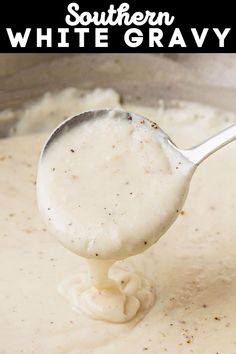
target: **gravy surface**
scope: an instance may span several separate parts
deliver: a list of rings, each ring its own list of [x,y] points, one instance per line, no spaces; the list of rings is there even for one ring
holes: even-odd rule
[[[236,233],[236,185],[235,144],[229,145],[211,157],[198,168],[191,183],[190,192],[180,216],[175,223],[157,243],[143,253],[118,262],[114,267],[130,272],[138,274],[148,279],[155,287],[156,299],[155,304],[141,320],[135,318],[127,323],[117,324],[93,320],[84,314],[73,311],[65,299],[57,290],[58,285],[66,278],[86,271],[86,265],[83,259],[63,247],[46,231],[38,212],[35,194],[36,167],[41,147],[48,134],[16,137],[0,141],[0,201],[1,209],[0,254],[0,329],[0,354],[32,353],[37,354],[117,354],[122,352],[128,354],[138,353],[203,354],[231,354],[236,352],[235,332],[236,328]],[[156,109],[129,106],[124,108],[148,117],[161,125],[179,146],[189,147],[203,140],[236,120],[235,116],[216,109],[195,104],[176,103],[171,106]]]

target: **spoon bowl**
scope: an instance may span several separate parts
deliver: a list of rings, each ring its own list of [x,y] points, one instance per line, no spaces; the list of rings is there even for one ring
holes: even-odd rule
[[[236,138],[236,125],[229,127],[196,147],[189,149],[179,149],[170,138],[157,124],[146,118],[136,114],[115,109],[99,109],[85,112],[67,119],[54,130],[42,149],[39,165],[37,184],[39,208],[50,230],[57,236],[64,246],[81,256],[88,258],[110,259],[115,260],[138,254],[152,245],[163,235],[176,219],[180,212],[188,192],[190,180],[197,166],[211,154]],[[75,152],[74,148],[70,148],[69,143],[73,141],[73,146],[83,141],[90,144],[83,149],[82,145],[75,149],[81,152],[92,149],[93,154],[106,139],[111,143],[103,156],[94,154],[92,159],[74,160]],[[73,179],[68,185],[68,173],[65,180],[65,173],[72,169],[72,165],[77,172],[73,172],[73,176],[82,173],[81,168],[93,170],[85,179],[79,179],[75,186]],[[114,132],[115,127],[119,127],[116,122],[125,126],[127,151],[122,150],[122,144],[118,141],[113,144],[113,139],[117,140],[120,132]],[[88,205],[86,210],[90,216],[89,220],[80,208],[77,213],[76,208],[80,202],[80,197],[87,194]],[[105,123],[106,132],[99,141],[91,142],[91,136],[98,136],[102,130],[98,122],[102,121],[104,117],[108,118]],[[120,184],[123,175],[129,178],[129,172],[133,177],[133,189],[127,189],[126,183]],[[150,139],[150,145],[145,151],[145,146],[141,144],[137,149],[139,156],[134,152],[139,141]],[[155,174],[145,173],[148,162],[151,167],[155,165]],[[116,190],[115,196],[125,196],[116,203],[109,196]],[[123,153],[117,154],[112,148],[116,145],[120,145]],[[78,129],[87,129],[85,134],[82,138],[77,135]],[[57,179],[52,168],[57,163],[59,174]],[[138,181],[143,179],[146,191],[142,193],[142,185]],[[98,188],[93,187],[95,179],[101,181]],[[114,122],[113,126],[107,129],[108,122]],[[113,186],[112,192],[108,187],[109,182]],[[115,171],[112,176],[108,174],[111,169]],[[155,162],[155,151],[159,152]],[[133,164],[137,156],[137,165]],[[79,190],[78,199],[75,195]],[[92,168],[97,164],[97,170]],[[124,171],[117,173],[123,167]],[[126,156],[130,156],[127,163]],[[132,140],[132,146],[128,142]],[[146,187],[150,184],[150,190]],[[102,194],[100,189],[105,190]],[[152,155],[148,156],[150,150]]]

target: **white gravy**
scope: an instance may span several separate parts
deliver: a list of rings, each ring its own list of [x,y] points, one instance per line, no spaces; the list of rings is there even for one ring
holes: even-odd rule
[[[236,151],[235,144],[231,144],[213,156],[196,171],[191,184],[190,192],[183,210],[175,223],[158,242],[143,253],[115,263],[110,269],[110,278],[117,281],[138,275],[131,284],[139,284],[148,279],[146,285],[149,291],[151,285],[156,295],[155,301],[144,317],[135,316],[128,322],[117,324],[105,321],[96,321],[85,314],[77,307],[75,312],[57,289],[58,285],[61,292],[68,290],[68,283],[83,278],[93,282],[97,287],[97,281],[93,271],[91,280],[87,275],[87,266],[82,258],[63,247],[47,232],[38,212],[35,194],[36,167],[41,147],[47,134],[11,138],[0,141],[0,202],[1,208],[0,255],[0,353],[9,354],[28,353],[41,354],[131,354],[135,353],[206,354],[231,354],[236,352],[235,332],[236,328],[235,310],[236,306],[236,221],[235,217],[236,207],[235,161]],[[156,109],[127,106],[123,108],[142,114],[159,123],[179,146],[189,147],[203,140],[236,120],[235,115],[197,104],[175,103],[167,107],[163,106]],[[91,293],[87,293],[86,308]],[[67,279],[67,284],[63,283],[63,279]]]
[[[114,322],[124,322],[129,320],[142,310],[149,308],[153,301],[154,296],[149,285],[134,274],[120,278],[118,282],[109,279],[110,260],[122,259],[141,252],[153,245],[174,221],[181,210],[188,188],[192,165],[175,150],[170,147],[158,126],[135,115],[116,110],[104,112],[97,117],[83,122],[72,128],[64,128],[62,133],[47,147],[41,159],[38,170],[37,187],[39,207],[47,226],[67,248],[79,255],[91,259],[89,263],[90,283],[82,286],[83,281],[78,279],[73,282],[61,293],[69,295],[74,308],[79,307],[96,319],[102,319]]]

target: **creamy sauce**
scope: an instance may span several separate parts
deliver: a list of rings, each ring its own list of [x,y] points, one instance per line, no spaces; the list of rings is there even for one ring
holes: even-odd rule
[[[182,207],[188,188],[192,165],[181,156],[179,152],[171,148],[157,125],[133,114],[113,110],[106,111],[92,119],[84,121],[71,128],[66,126],[46,148],[39,165],[37,183],[39,207],[48,227],[64,245],[77,254],[94,260],[89,262],[90,276],[90,285],[78,285],[79,280],[71,283],[64,295],[68,293],[74,309],[78,306],[94,318],[107,320],[113,322],[124,322],[129,320],[142,310],[150,308],[154,297],[150,286],[134,275],[118,281],[110,280],[108,274],[111,262],[96,261],[100,259],[117,260],[142,252],[156,242],[175,220]]]
[[[178,151],[171,149],[157,126],[134,115],[129,115],[121,111],[105,111],[102,116],[84,122],[63,131],[46,149],[39,164],[37,184],[39,208],[48,226],[64,245],[77,254],[86,258],[107,259],[113,260],[125,258],[145,250],[158,240],[177,217],[185,199],[192,165],[180,155]]]
[[[59,292],[69,300],[74,310],[79,312],[81,310],[92,318],[117,323],[121,323],[129,321],[135,316],[140,320],[148,309],[153,305],[154,299],[154,292],[153,288],[147,280],[134,273],[125,271],[116,267],[116,271],[113,275],[112,280],[108,275],[109,269],[111,265],[109,261],[88,260],[89,270],[88,277],[86,273],[71,277],[62,282],[59,287]]]
[[[156,294],[156,301],[145,317],[135,316],[133,320],[119,325],[107,322],[95,321],[85,314],[74,311],[56,289],[66,277],[73,282],[76,277],[87,276],[87,268],[83,259],[68,251],[52,238],[42,223],[37,208],[35,192],[36,167],[41,146],[46,139],[46,135],[12,138],[0,141],[0,204],[5,206],[1,208],[0,267],[0,329],[0,353],[9,354],[28,353],[43,354],[103,354],[136,353],[205,354],[231,354],[236,352],[235,334],[236,326],[235,314],[236,302],[236,221],[235,217],[236,205],[235,162],[236,150],[235,144],[231,144],[213,156],[197,170],[192,182],[188,198],[178,220],[157,243],[143,253],[118,262],[111,268],[110,277],[114,279],[125,272],[138,274],[141,279],[148,279],[153,286]],[[130,106],[124,108],[144,115],[160,123],[178,145],[187,147],[200,142],[236,120],[235,116],[212,108],[194,104],[178,103],[158,110]],[[62,284],[59,290],[63,291],[67,287]]]

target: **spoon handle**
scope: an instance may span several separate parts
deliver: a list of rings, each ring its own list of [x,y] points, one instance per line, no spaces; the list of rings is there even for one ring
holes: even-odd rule
[[[236,140],[236,124],[234,124],[220,132],[208,139],[202,143],[190,149],[183,150],[181,151],[182,153],[185,157],[196,165],[198,165],[203,161],[210,155],[224,146],[233,141]]]

